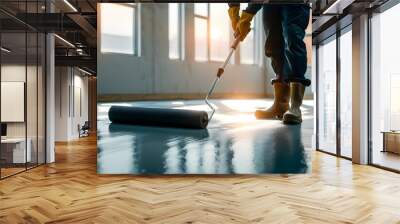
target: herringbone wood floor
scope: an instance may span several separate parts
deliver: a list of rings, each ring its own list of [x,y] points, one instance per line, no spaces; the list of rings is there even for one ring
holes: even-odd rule
[[[153,223],[375,223],[400,223],[400,175],[384,171],[373,167],[353,165],[348,161],[320,153],[313,154],[313,174],[282,176],[277,175],[253,176],[230,176],[216,177],[212,176],[168,177],[102,176],[96,175],[96,139],[92,137],[80,141],[57,145],[57,163],[43,166],[19,175],[0,181],[0,223]]]

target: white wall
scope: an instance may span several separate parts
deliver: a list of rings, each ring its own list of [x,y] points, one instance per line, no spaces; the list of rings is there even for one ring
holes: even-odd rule
[[[39,163],[44,163],[45,138],[45,129],[44,102],[45,98],[44,93],[45,93],[44,86],[44,74],[41,66],[35,66],[22,64],[20,63],[15,62],[11,63],[4,63],[1,67],[1,82],[23,82],[26,87],[26,98],[21,112],[26,115],[26,119],[24,118],[22,122],[7,122],[7,138],[24,138],[25,136],[28,138],[32,154],[32,161],[36,162],[36,158],[39,158]],[[13,108],[2,107],[1,110],[10,113]],[[7,98],[7,96],[2,95],[2,98]],[[20,94],[25,94],[25,90]]]
[[[25,65],[11,64],[7,64],[9,65],[5,65],[1,66],[1,81],[12,81],[25,82],[26,84],[26,69]],[[25,137],[25,126],[26,126],[25,122],[10,122],[12,123],[7,123],[7,137]],[[1,108],[1,110],[5,110],[7,108]],[[28,71],[29,70],[33,67],[28,67]]]
[[[102,95],[109,94],[178,94],[189,93],[193,94],[206,92],[215,77],[217,69],[222,62],[194,62],[193,51],[194,47],[192,31],[193,33],[193,13],[193,4],[186,4],[186,45],[185,52],[186,58],[184,61],[176,60],[169,60],[168,55],[168,4],[142,4],[141,11],[141,38],[142,42],[141,49],[142,57],[117,54],[104,54],[100,52],[100,42],[98,46],[98,94]],[[267,82],[265,73],[266,71],[262,65],[233,65],[229,64],[221,81],[215,93],[259,94],[264,94]],[[263,43],[260,53],[263,54]]]
[[[78,137],[78,125],[83,125],[85,121],[88,121],[88,78],[76,68],[68,67],[56,67],[55,96],[55,122],[56,124],[55,141],[67,141],[79,138]],[[81,103],[77,102],[78,98],[78,91],[80,91],[81,97],[80,96]],[[80,114],[79,108],[75,106],[80,104],[82,111]]]
[[[89,105],[88,98],[88,77],[86,76],[82,76],[83,74],[76,70],[75,71],[74,80],[73,84],[75,88],[74,87],[74,92],[75,96],[73,96],[74,100],[74,106],[72,110],[72,118],[73,118],[71,122],[72,130],[72,134],[73,138],[74,138],[78,137],[79,133],[77,128],[78,124],[82,126],[85,122],[86,121],[88,121],[88,109]],[[80,93],[77,92],[80,91]]]
[[[37,117],[36,113],[31,112],[36,110],[36,105],[37,101],[36,96],[36,88],[32,88],[32,86],[36,86],[36,81],[33,76],[37,77],[36,76],[36,67],[32,66],[28,66],[16,64],[6,64],[1,66],[1,81],[8,82],[22,82],[26,83],[26,75],[28,79],[27,96],[27,106],[30,106],[32,108],[27,108],[28,130],[28,138],[31,131],[36,129],[36,123]],[[8,137],[25,137],[25,131],[26,122],[7,122],[7,133]],[[7,110],[7,108],[1,108],[1,110]]]

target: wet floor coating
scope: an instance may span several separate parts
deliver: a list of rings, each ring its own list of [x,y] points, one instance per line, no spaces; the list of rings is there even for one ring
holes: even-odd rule
[[[212,100],[213,105],[217,108],[216,113],[206,129],[202,130],[153,127],[113,124],[108,120],[107,113],[111,105],[119,105],[160,108],[172,108],[210,111],[203,101],[192,100],[188,101],[164,101],[113,103],[98,103],[98,174],[252,174],[275,173],[305,173],[310,171],[310,152],[313,129],[313,101],[305,101],[302,107],[304,121],[302,125],[283,125],[279,120],[256,120],[254,116],[255,109],[272,105],[272,100]]]

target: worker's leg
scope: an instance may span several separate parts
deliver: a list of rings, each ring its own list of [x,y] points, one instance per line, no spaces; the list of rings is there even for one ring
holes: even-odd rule
[[[263,23],[266,36],[265,49],[265,55],[271,58],[271,64],[276,76],[272,81],[272,83],[274,90],[274,103],[270,108],[256,111],[256,117],[259,119],[272,119],[277,118],[281,119],[284,113],[288,110],[289,104],[289,88],[288,84],[284,82],[285,77],[283,72],[284,52],[284,40],[282,34],[282,25],[280,20],[281,16],[280,11],[281,7],[279,6],[264,5],[263,10]]]
[[[300,107],[302,103],[304,95],[305,87],[310,85],[311,81],[305,78],[305,74],[307,69],[307,51],[305,43],[304,44],[305,31],[308,25],[310,12],[310,7],[303,5],[297,6],[284,6],[282,9],[282,21],[283,35],[285,42],[285,57],[283,69],[284,72],[287,76],[286,81],[290,83],[290,104],[289,111],[286,112],[283,118],[284,123],[292,123],[297,124],[302,122],[302,119]]]
[[[282,33],[283,32],[280,17],[281,19],[281,6],[264,5],[263,10],[263,24],[266,37],[265,48],[265,55],[271,59],[271,64],[276,76],[272,81],[272,85],[276,81],[283,81],[285,77],[283,72],[284,60],[284,39]]]

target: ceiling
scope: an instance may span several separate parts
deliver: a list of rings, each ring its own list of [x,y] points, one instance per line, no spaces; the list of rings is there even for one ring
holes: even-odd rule
[[[369,11],[373,11],[377,9],[386,3],[396,0],[315,0],[313,6],[313,43],[315,44],[328,37],[333,35],[337,30],[345,27],[351,24],[353,17]]]
[[[46,6],[46,0],[0,0],[0,24],[2,32],[2,46],[12,50],[5,58],[16,60],[21,59],[26,55],[28,59],[33,57],[38,49],[36,41],[31,39],[36,37],[37,33],[50,32],[57,34],[55,42],[56,65],[77,66],[96,74],[97,61],[96,63],[97,31],[97,23],[96,0],[50,0]],[[40,44],[39,48],[44,47]]]

